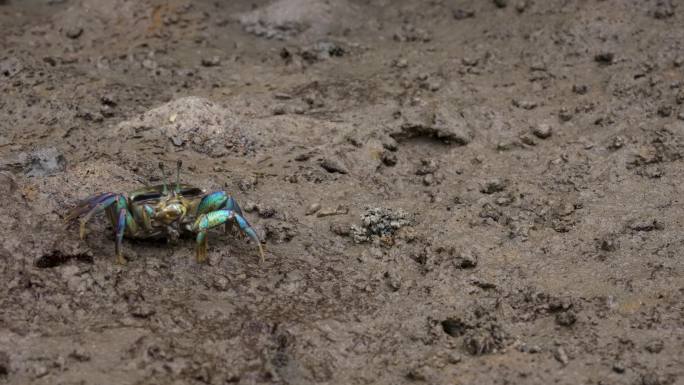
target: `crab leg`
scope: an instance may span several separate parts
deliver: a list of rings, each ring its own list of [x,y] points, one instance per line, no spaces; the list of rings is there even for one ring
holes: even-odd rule
[[[127,216],[129,215],[126,207],[119,209],[116,228],[116,242],[115,247],[116,259],[116,263],[122,265],[126,263],[125,259],[123,257],[122,248],[122,244],[123,238],[127,225]]]
[[[197,250],[196,257],[198,262],[203,262],[206,258],[207,243],[206,232],[207,230],[225,223],[237,223],[240,229],[256,243],[259,249],[261,261],[263,262],[265,258],[262,246],[257,234],[244,217],[233,210],[224,209],[210,212],[200,215],[192,227],[193,231],[197,232]]]
[[[88,212],[99,203],[108,198],[115,196],[117,194],[111,193],[105,193],[90,197],[78,203],[75,208],[70,211],[65,218],[66,223],[67,222],[71,221],[80,216]]]
[[[113,195],[109,196],[103,197],[99,200],[94,200],[87,203],[92,206],[80,220],[80,237],[82,240],[85,239],[86,230],[85,228],[86,224],[92,217],[94,215],[106,209],[115,203],[118,199],[118,195]],[[74,219],[79,216],[87,210],[83,207],[78,207],[72,211],[67,218],[70,219]]]

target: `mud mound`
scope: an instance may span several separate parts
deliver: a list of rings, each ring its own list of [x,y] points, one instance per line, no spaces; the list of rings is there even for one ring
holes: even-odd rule
[[[154,142],[158,145],[170,142],[174,147],[189,148],[197,152],[214,156],[220,156],[231,152],[244,153],[248,151],[252,142],[242,133],[240,121],[236,115],[229,110],[216,104],[205,98],[191,96],[175,100],[155,108],[135,118],[121,123],[117,128],[112,131],[117,137],[136,140],[143,142]]]
[[[301,35],[305,37],[319,37],[328,34],[334,34],[342,32],[346,28],[354,27],[348,24],[343,24],[343,21],[359,20],[358,9],[346,1],[304,0],[280,0],[250,12],[242,14],[238,18],[245,31],[265,38],[282,40]]]

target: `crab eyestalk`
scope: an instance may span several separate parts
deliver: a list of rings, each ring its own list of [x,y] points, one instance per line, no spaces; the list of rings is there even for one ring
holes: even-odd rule
[[[177,163],[176,184],[175,188],[175,192],[178,193],[180,192],[180,172],[182,165],[182,160],[178,160]]]
[[[165,171],[164,166],[162,162],[159,162],[158,166],[161,171],[162,175],[163,187],[162,194],[167,195],[168,193],[167,181]]]

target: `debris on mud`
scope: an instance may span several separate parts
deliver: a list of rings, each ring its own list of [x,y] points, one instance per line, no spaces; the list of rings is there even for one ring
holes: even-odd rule
[[[411,215],[402,209],[394,209],[378,207],[367,208],[365,212],[361,215],[362,225],[351,225],[351,237],[357,243],[369,242],[378,237],[386,237],[394,235],[396,231],[403,227],[412,225],[414,221]]]

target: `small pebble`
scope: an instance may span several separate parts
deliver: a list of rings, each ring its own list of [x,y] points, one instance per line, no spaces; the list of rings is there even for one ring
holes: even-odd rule
[[[90,361],[91,358],[89,353],[83,348],[79,347],[75,349],[69,354],[69,358],[71,358],[77,361],[81,362],[85,362]]]
[[[587,85],[583,84],[576,84],[574,85],[573,86],[573,92],[580,95],[584,95],[588,92],[589,88]]]
[[[212,56],[214,57],[206,58],[202,58],[201,61],[201,65],[205,67],[213,67],[218,66],[221,64],[221,60],[219,56]]]
[[[351,231],[351,226],[346,223],[334,222],[330,224],[330,228],[331,232],[337,235],[342,236],[346,236],[350,235]]]
[[[79,38],[82,34],[83,32],[83,28],[79,27],[70,27],[65,31],[65,35],[69,38],[71,39],[75,39]]]
[[[661,340],[651,340],[645,347],[646,350],[650,353],[656,354],[661,352],[664,348],[664,342]]]
[[[213,286],[216,290],[221,291],[225,291],[227,290],[229,285],[229,281],[226,277],[222,276],[219,276],[214,279]]]
[[[506,180],[499,178],[493,178],[484,182],[480,190],[483,194],[491,194],[505,190],[508,184]]]
[[[556,323],[562,326],[566,326],[567,327],[571,326],[576,322],[577,318],[575,314],[572,310],[568,310],[568,311],[561,312],[556,314]]]
[[[536,136],[541,139],[545,139],[550,137],[552,133],[552,129],[550,125],[545,123],[540,123],[534,127],[532,133]]]
[[[570,121],[572,119],[573,115],[573,114],[568,108],[564,107],[563,107],[559,110],[559,114],[558,115],[560,120],[564,122]]]
[[[321,167],[330,173],[334,173],[347,174],[348,172],[347,168],[339,161],[334,159],[328,158],[324,158],[321,163]]]
[[[566,366],[569,362],[569,358],[567,354],[563,348],[559,347],[555,350],[554,354],[554,358],[562,364]]]
[[[624,137],[620,136],[615,136],[617,137],[614,137],[608,148],[612,150],[616,150],[622,148],[624,145],[625,141]]]
[[[321,207],[320,203],[312,203],[306,210],[305,215],[309,216],[315,213],[321,209]]]

